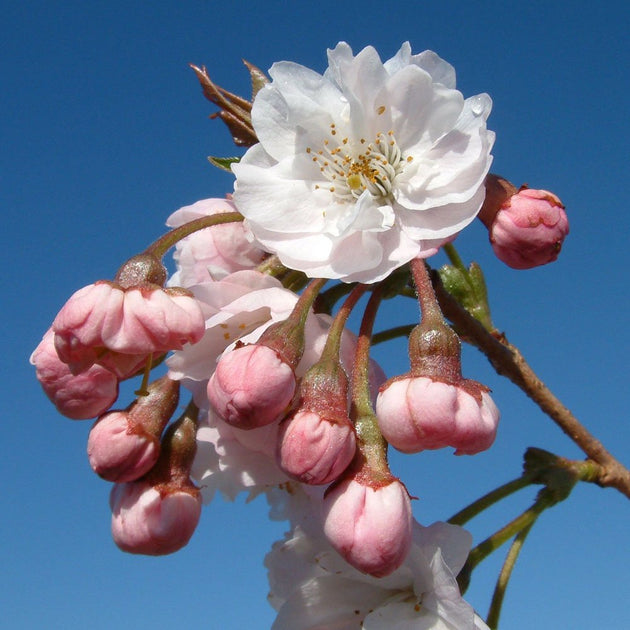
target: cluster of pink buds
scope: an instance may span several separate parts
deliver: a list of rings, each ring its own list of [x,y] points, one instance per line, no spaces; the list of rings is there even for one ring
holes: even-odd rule
[[[221,356],[208,384],[207,395],[214,412],[226,425],[249,434],[272,428],[275,442],[275,463],[285,475],[308,486],[330,486],[321,497],[322,529],[334,548],[353,566],[363,572],[376,576],[388,575],[402,564],[410,547],[412,522],[410,498],[404,486],[389,470],[385,456],[386,446],[371,410],[378,383],[371,378],[367,338],[354,343],[350,359],[342,348],[347,317],[367,288],[360,285],[354,288],[327,331],[325,344],[318,359],[299,377],[305,346],[304,328],[310,308],[324,282],[315,279],[304,291],[288,318],[269,327],[256,343],[248,345],[237,344]],[[254,448],[252,442],[240,436],[239,441]],[[353,377],[349,388],[349,372]]]
[[[184,439],[181,428],[169,429],[162,438],[162,433],[178,405],[180,384],[164,376],[146,387],[148,374],[154,362],[168,352],[198,341],[204,333],[205,324],[201,308],[188,290],[176,287],[164,288],[167,277],[166,270],[155,254],[145,253],[131,259],[121,267],[114,281],[99,281],[76,292],[65,304],[31,357],[38,378],[45,392],[61,413],[72,419],[86,419],[99,416],[88,438],[88,457],[93,470],[104,479],[116,483],[111,498],[113,535],[117,544],[126,551],[154,555],[173,552],[187,543],[196,526],[201,506],[199,492],[190,480],[190,470],[196,446],[194,426],[186,430]],[[140,373],[145,373],[137,400],[124,410],[109,410],[118,397],[119,382]]]
[[[154,555],[172,553],[187,544],[200,519],[202,492],[211,495],[218,486],[228,497],[245,488],[257,493],[289,481],[302,483],[320,509],[320,528],[334,549],[354,568],[376,577],[388,576],[403,564],[411,546],[413,521],[410,496],[404,483],[391,472],[387,459],[388,444],[406,454],[453,446],[456,454],[474,454],[491,447],[500,415],[485,386],[462,376],[460,339],[442,316],[425,263],[419,257],[389,277],[372,285],[338,284],[323,292],[326,279],[311,279],[286,267],[252,243],[230,199],[211,199],[181,209],[168,219],[174,230],[123,265],[113,281],[99,281],[75,293],[63,307],[31,357],[42,388],[61,413],[73,419],[98,418],[88,438],[88,458],[95,473],[114,484],[110,497],[113,539],[123,551]],[[568,229],[560,201],[549,193],[513,189],[489,175],[488,200],[482,213],[498,256],[516,268],[546,263],[555,256]],[[370,357],[372,330],[381,300],[410,289],[415,284],[423,316],[409,337],[410,372],[387,380]],[[124,409],[112,409],[122,380],[142,376],[136,400]],[[370,294],[357,339],[345,328],[349,317],[365,293]],[[179,403],[180,384],[192,391],[193,400],[179,419],[171,422]],[[169,281],[160,256],[175,245],[177,272]],[[172,352],[166,361],[170,373],[149,383],[150,371]],[[341,296],[347,296],[333,317],[333,310]],[[202,481],[202,491],[194,485],[192,478]]]

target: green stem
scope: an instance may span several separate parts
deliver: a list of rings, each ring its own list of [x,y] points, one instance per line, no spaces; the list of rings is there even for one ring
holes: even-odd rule
[[[497,630],[503,602],[508,583],[510,579],[515,565],[526,538],[535,523],[533,522],[528,526],[524,527],[515,538],[508,552],[497,581],[488,613],[486,623],[493,630]]]
[[[176,228],[168,232],[157,240],[145,250],[145,253],[153,255],[159,259],[163,257],[169,249],[182,239],[199,230],[221,224],[243,221],[244,217],[239,212],[230,212],[201,217]]]
[[[320,357],[323,358],[338,360],[339,356],[342,335],[348,318],[357,303],[366,291],[368,286],[360,284],[355,286],[340,308],[335,317],[329,331],[325,346]]]
[[[291,270],[282,278],[282,283],[284,287],[296,293],[303,289],[307,284],[309,279],[303,272]]]
[[[148,387],[151,369],[153,368],[152,353],[147,359],[144,366],[142,380],[139,389],[134,391],[134,394],[139,397],[140,396],[146,396],[149,394]]]
[[[525,474],[520,477],[509,482],[497,488],[478,499],[448,519],[449,523],[457,525],[463,525],[474,517],[501,500],[523,488],[534,483],[532,474]]]
[[[539,498],[531,507],[472,549],[464,566],[457,579],[463,595],[468,585],[473,570],[486,558],[493,552],[524,529],[531,526],[545,509],[549,506],[549,502],[542,499],[542,493]]]
[[[376,287],[367,303],[360,327],[355,354],[352,378],[352,403],[360,415],[373,413],[369,388],[369,361],[372,331],[377,312],[382,298],[380,287]]]
[[[320,290],[329,279],[323,278],[311,280],[304,291],[300,296],[286,322],[291,322],[291,325],[296,325],[303,329],[310,309]]]
[[[374,411],[372,407],[369,385],[369,355],[372,331],[378,308],[382,299],[382,288],[379,284],[373,291],[367,304],[361,323],[355,354],[351,384],[351,409],[350,416],[354,424],[357,437],[357,452],[355,456],[355,462],[371,482],[379,482],[390,483],[392,478],[387,462],[387,444],[380,431]]]
[[[377,345],[377,344],[401,337],[408,337],[411,332],[416,326],[418,324],[411,324],[391,328],[374,334],[372,338],[372,345]]]

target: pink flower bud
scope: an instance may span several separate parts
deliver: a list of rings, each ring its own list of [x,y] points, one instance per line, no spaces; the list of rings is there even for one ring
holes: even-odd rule
[[[186,342],[195,343],[203,336],[205,329],[203,314],[195,299],[184,289],[163,289],[156,285],[145,285],[124,289],[116,283],[100,281],[78,291],[68,300],[55,319],[52,326],[55,336],[55,346],[60,359],[69,364],[71,371],[76,373],[84,370],[94,363],[100,363],[118,371],[121,377],[130,375],[130,371],[137,368],[153,353],[161,353],[175,349],[181,349]],[[124,359],[122,365],[118,364],[118,354]],[[108,355],[114,355],[109,357],[113,364],[107,364]]]
[[[110,495],[110,505],[112,512],[112,536],[118,547],[124,551],[131,553],[151,555],[163,555],[172,553],[182,548],[188,543],[198,524],[201,511],[201,499],[199,490],[193,487],[172,489],[164,486],[153,486],[145,480],[114,485]]]
[[[92,429],[88,439],[87,452],[91,467],[102,478],[112,482],[123,482],[136,480],[150,470],[155,464],[159,455],[159,442],[158,438],[148,433],[130,421],[128,411],[113,411],[101,416]]]
[[[489,225],[490,240],[496,256],[507,265],[516,269],[528,269],[555,261],[560,253],[563,242],[569,231],[569,224],[563,205],[558,197],[550,191],[523,188],[503,203]]]
[[[275,350],[263,345],[247,345],[238,347],[222,356],[208,384],[208,397],[215,410],[227,423],[242,429],[252,429],[266,425],[280,419],[287,409],[295,392],[296,382],[293,369],[283,361]]]
[[[282,423],[279,436],[277,459],[279,467],[290,476],[304,483],[317,485],[330,483],[338,478],[348,466],[352,460],[356,450],[356,443],[354,430],[349,419],[345,422],[334,422],[314,411],[300,410]]]
[[[160,453],[160,435],[177,407],[179,399],[179,383],[164,376],[149,385],[146,394],[142,395],[125,411],[112,411],[99,418],[90,433],[87,450],[90,463],[94,471],[105,480],[119,483],[136,480],[154,467]]]
[[[409,496],[403,484],[393,477],[389,482],[372,484],[358,475],[354,477],[349,477],[331,487],[325,495],[323,502],[324,532],[331,544],[346,561],[360,571],[376,577],[383,577],[390,574],[402,564],[408,554],[412,540],[412,514]]]
[[[93,365],[88,370],[76,375],[72,374],[68,365],[59,359],[54,344],[54,333],[50,328],[30,357],[30,361],[36,368],[36,375],[45,393],[61,414],[75,420],[93,418],[106,411],[115,401],[118,395],[118,378],[114,373],[99,365]]]
[[[489,448],[495,438],[499,417],[499,411],[484,387],[474,381],[463,379],[457,383],[448,383],[425,376],[394,379],[384,386],[377,399],[376,410],[379,426],[384,437],[395,448],[406,453],[414,453],[427,449],[435,449],[451,446],[457,449],[455,454],[474,454]]]

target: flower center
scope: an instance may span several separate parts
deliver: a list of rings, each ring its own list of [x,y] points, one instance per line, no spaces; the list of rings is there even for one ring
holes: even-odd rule
[[[362,138],[357,142],[350,142],[348,138],[338,139],[335,123],[330,126],[331,139],[324,140],[324,148],[315,152],[311,147],[307,147],[306,151],[318,167],[323,177],[331,183],[328,189],[339,201],[352,202],[360,197],[366,189],[376,199],[391,199],[395,178],[403,171],[405,164],[413,160],[412,156],[404,157],[396,141],[393,131],[385,133],[379,132],[371,143]],[[316,190],[323,187],[319,185],[315,185]]]

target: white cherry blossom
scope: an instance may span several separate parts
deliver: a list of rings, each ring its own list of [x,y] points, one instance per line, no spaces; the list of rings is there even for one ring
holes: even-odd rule
[[[329,66],[323,75],[293,62],[274,63],[269,73],[272,79],[256,96],[251,117],[259,140],[233,168],[236,178],[234,201],[257,242],[265,249],[278,254],[284,264],[309,275],[369,283],[378,281],[413,258],[430,256],[475,218],[485,197],[484,180],[490,165],[494,134],[485,127],[492,101],[485,93],[466,99],[455,88],[454,68],[430,50],[413,56],[407,42],[394,57],[383,64],[374,48],[367,47],[354,57],[351,48],[343,42],[328,52]]]

